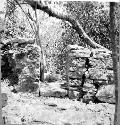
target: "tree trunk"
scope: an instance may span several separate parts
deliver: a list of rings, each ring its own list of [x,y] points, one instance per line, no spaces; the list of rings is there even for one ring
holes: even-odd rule
[[[41,51],[41,58],[42,56],[40,63],[40,75],[39,88],[39,98],[41,96],[40,87],[41,82],[44,82],[44,56],[43,58],[44,55],[42,46],[39,34],[39,24],[36,10],[35,8],[36,22],[36,42],[39,47],[40,45]]]
[[[5,15],[4,15],[4,18],[3,19],[1,18],[1,20],[0,20],[0,43],[2,43],[2,40],[1,39],[2,39],[2,32],[4,32],[4,29],[5,27],[4,26],[5,26],[5,24],[3,20],[5,19]],[[3,117],[2,117],[2,91],[1,91],[1,82],[0,82],[0,109],[1,109],[1,111],[0,111],[0,123],[2,125],[4,121],[3,121]],[[1,58],[2,58],[1,55],[2,53],[0,49],[0,80],[1,80],[1,76],[3,75],[1,74]],[[1,47],[1,44],[0,44]],[[5,14],[5,13],[4,13]]]
[[[42,59],[41,57],[40,68],[40,81],[43,82],[44,82],[44,54],[42,45],[39,34],[39,24],[37,14],[35,9],[36,21],[36,25],[37,29],[36,27],[37,30],[36,35],[37,45],[39,45],[41,49],[41,55]]]
[[[1,82],[0,84],[0,109],[2,110],[2,99],[1,86]],[[0,124],[3,124],[2,115],[2,111],[0,113]],[[1,49],[0,51],[0,73],[1,71]],[[1,41],[1,32],[0,34],[0,43]],[[0,80],[1,78],[1,72],[0,74]]]
[[[70,15],[65,15],[56,11],[47,4],[47,5],[40,0],[25,0],[34,10],[37,3],[37,9],[39,9],[43,11],[48,14],[48,15],[56,18],[59,19],[69,22],[72,26],[75,31],[76,29],[76,31],[79,35],[79,36],[83,35],[84,38],[86,43],[93,48],[103,48],[107,50],[108,52],[109,50],[99,44],[98,44],[94,41],[87,35],[82,27],[79,22],[80,21],[74,18]]]
[[[120,125],[120,77],[119,79],[120,74],[119,69],[120,69],[120,65],[118,65],[118,61],[117,48],[117,43],[118,43],[115,38],[115,8],[117,4],[117,3],[114,2],[110,2],[110,32],[111,42],[112,54],[113,64],[114,78],[115,88],[116,104],[114,119],[114,125]]]
[[[67,49],[66,56],[66,79],[68,87],[67,94],[67,95],[70,99],[70,87],[69,74],[69,51]]]

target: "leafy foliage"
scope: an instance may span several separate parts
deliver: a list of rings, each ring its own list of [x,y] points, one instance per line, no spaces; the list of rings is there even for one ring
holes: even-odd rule
[[[6,10],[5,25],[4,39],[14,38],[19,36],[20,37],[28,37],[26,38],[34,37],[35,34],[33,32],[31,28],[30,23],[33,23],[29,21],[28,20],[26,16],[19,6],[18,6],[14,0],[7,0],[6,6]],[[24,8],[26,8],[26,11],[29,7],[25,5]]]
[[[82,26],[88,35],[98,43],[105,46],[106,48],[110,49],[110,38],[109,33],[110,35],[110,30],[109,13],[109,5],[108,3],[90,2],[68,2],[67,6],[68,10],[69,13],[79,19],[79,20],[82,25]],[[81,37],[82,39],[82,36]]]

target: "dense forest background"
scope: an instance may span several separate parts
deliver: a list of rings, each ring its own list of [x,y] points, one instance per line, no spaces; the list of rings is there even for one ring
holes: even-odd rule
[[[40,30],[39,32],[40,34],[40,38],[45,56],[47,70],[57,72],[61,72],[64,66],[66,46],[69,44],[76,44],[84,46],[87,46],[85,40],[82,35],[79,37],[78,33],[74,30],[70,24],[64,21],[57,19],[53,17],[49,17],[47,14],[40,10],[37,10],[38,17]],[[110,41],[110,22],[109,13],[110,9],[108,3],[88,2],[51,2],[50,6],[54,6],[53,8],[62,13],[71,15],[75,18],[78,19],[83,28],[88,35],[97,43],[102,45],[110,50],[111,50]],[[5,39],[19,37],[34,38],[35,34],[35,25],[33,20],[35,20],[35,13],[32,8],[28,5],[26,4],[21,5],[23,9],[23,10],[13,1],[8,1],[6,6],[5,29],[3,39]],[[115,31],[117,37],[118,35],[118,26],[116,26],[116,30]]]

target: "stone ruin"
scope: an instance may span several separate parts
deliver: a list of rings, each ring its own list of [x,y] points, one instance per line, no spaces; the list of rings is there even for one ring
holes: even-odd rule
[[[115,103],[115,86],[113,82],[113,65],[111,56],[111,52],[104,49],[91,49],[76,45],[69,45],[68,48],[68,59],[69,73],[68,71],[69,82],[70,98],[77,98],[78,100],[82,98],[84,102],[90,102],[88,101],[98,102],[102,102]],[[40,68],[40,62],[41,58],[40,51],[41,51],[40,47],[35,45],[35,40],[27,39],[12,39],[1,45],[2,56],[1,69],[2,75],[2,79],[9,79],[10,83],[9,85],[17,85],[19,86],[19,90],[32,92],[37,91],[39,86]],[[68,90],[68,83],[66,83],[61,85],[62,90],[63,89]]]
[[[19,90],[22,91],[28,91],[32,92],[37,90],[39,83],[38,83],[40,75],[40,62],[41,58],[40,51],[41,51],[40,47],[34,44],[35,42],[35,40],[31,39],[13,38],[15,39],[11,39],[3,43],[2,42],[1,49],[2,53],[1,55],[2,57],[1,62],[1,66],[2,80],[7,79],[10,81],[9,86],[13,86],[14,88],[17,84],[19,86]],[[15,89],[12,90],[15,92]]]
[[[111,52],[104,49],[93,49],[85,48],[81,46],[75,45],[69,45],[68,48],[68,68],[69,66],[68,73],[69,81],[66,83],[62,85],[62,87],[68,90],[68,88],[69,88],[70,92],[74,93],[75,95],[76,91],[79,95],[78,99],[82,98],[84,102],[90,102],[88,101],[98,102],[102,102],[115,103],[115,86],[113,82],[113,67],[112,63]],[[68,84],[69,84],[70,87],[68,87]]]

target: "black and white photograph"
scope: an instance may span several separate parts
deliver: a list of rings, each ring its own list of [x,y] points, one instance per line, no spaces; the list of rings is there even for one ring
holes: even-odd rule
[[[1,69],[0,96],[1,116],[0,124],[7,125],[13,124],[18,125],[120,125],[120,46],[120,1],[103,1],[92,1],[44,0],[0,0],[0,52],[1,60],[0,65]]]

